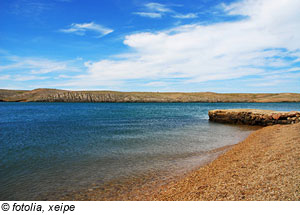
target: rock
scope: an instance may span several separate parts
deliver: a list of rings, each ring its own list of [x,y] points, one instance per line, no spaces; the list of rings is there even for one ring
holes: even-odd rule
[[[279,114],[276,114],[272,115],[272,118],[276,120],[278,120],[279,119],[281,115]]]
[[[269,110],[247,109],[232,109],[228,110],[212,110],[208,112],[210,121],[218,122],[235,124],[256,125],[260,125],[264,126],[278,124],[292,124],[296,123],[300,121],[300,112],[293,111],[289,112],[275,111]]]

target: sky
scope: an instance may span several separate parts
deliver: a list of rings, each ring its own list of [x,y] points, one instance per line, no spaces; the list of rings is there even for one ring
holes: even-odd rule
[[[300,0],[149,0],[0,0],[0,89],[23,89],[50,88],[74,90],[114,90],[121,91],[184,92],[261,93],[300,92]]]

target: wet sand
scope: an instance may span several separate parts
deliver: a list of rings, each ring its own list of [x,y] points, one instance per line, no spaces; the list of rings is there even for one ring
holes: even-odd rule
[[[210,152],[214,156],[211,160],[217,157],[214,161],[204,164],[197,169],[178,177],[170,177],[163,181],[162,175],[157,175],[157,173],[150,173],[146,176],[129,179],[124,183],[112,182],[113,186],[107,185],[81,192],[71,193],[59,199],[62,200],[165,200],[174,201],[215,200],[300,200],[300,123],[290,125],[276,125],[262,128],[252,133],[243,141],[235,145],[219,149]],[[162,181],[153,180],[156,176]]]

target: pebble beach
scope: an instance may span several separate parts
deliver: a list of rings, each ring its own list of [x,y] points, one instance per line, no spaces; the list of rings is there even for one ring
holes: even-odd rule
[[[300,201],[300,123],[291,125],[276,125],[263,128],[250,134],[245,140],[241,142],[209,164],[191,173],[187,176],[180,180],[161,187],[155,192],[148,196],[136,196],[137,200],[209,200],[261,200],[265,201],[274,200],[291,200]]]

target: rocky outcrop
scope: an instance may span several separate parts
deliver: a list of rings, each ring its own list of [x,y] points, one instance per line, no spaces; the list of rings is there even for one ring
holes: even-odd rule
[[[36,89],[31,91],[13,90],[0,90],[0,100],[8,102],[132,102],[130,103],[139,102],[214,102],[300,102],[300,94],[292,93],[266,94],[237,94],[239,93],[231,94],[229,93],[225,94],[209,92],[188,93],[176,92],[163,93],[159,92],[129,92],[107,91],[75,91],[51,89]]]
[[[218,122],[235,124],[254,125],[260,125],[264,126],[276,124],[291,124],[300,122],[300,112],[294,111],[288,112],[274,111],[268,110],[246,109],[232,109],[228,110],[212,110],[208,112],[210,121]]]

